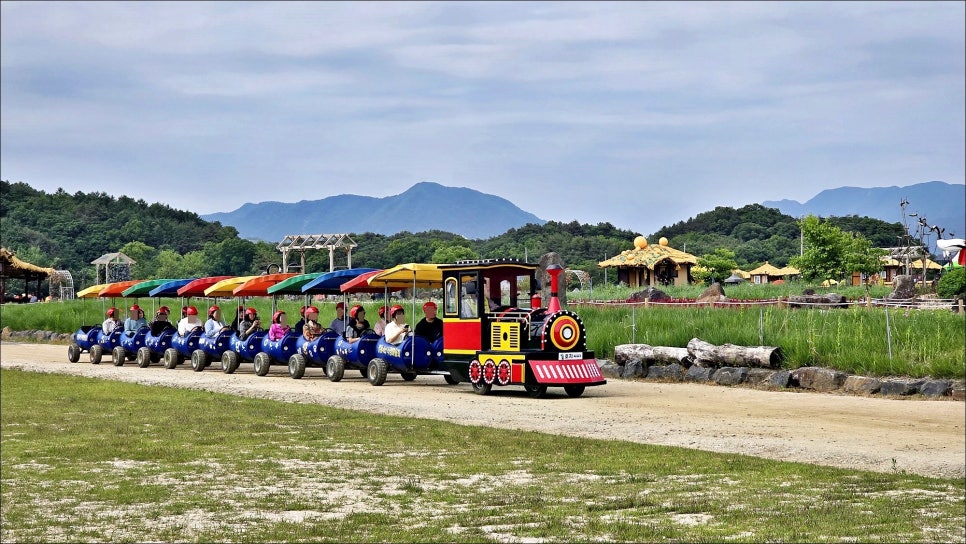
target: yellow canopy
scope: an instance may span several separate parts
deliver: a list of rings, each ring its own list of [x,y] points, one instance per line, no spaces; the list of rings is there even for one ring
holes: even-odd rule
[[[401,289],[410,287],[425,288],[442,287],[442,272],[436,264],[408,263],[395,266],[369,278],[368,285],[376,287],[387,287]]]
[[[98,293],[109,285],[111,285],[108,283],[91,286],[80,291],[75,294],[76,298],[98,298]]]
[[[229,297],[233,296],[233,290],[240,285],[259,276],[245,276],[243,277],[235,277],[222,280],[205,289],[204,294],[209,297]]]
[[[926,268],[932,270],[937,270],[942,269],[942,266],[935,262],[930,259],[926,259]],[[910,268],[922,269],[923,267],[921,258],[911,262],[910,263]]]

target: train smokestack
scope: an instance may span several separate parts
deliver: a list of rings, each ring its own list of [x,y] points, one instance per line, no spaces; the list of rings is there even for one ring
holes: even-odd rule
[[[547,314],[552,314],[560,311],[561,308],[558,296],[559,276],[563,271],[562,267],[556,264],[551,264],[546,268],[546,272],[551,276],[551,287],[550,300],[547,309]]]

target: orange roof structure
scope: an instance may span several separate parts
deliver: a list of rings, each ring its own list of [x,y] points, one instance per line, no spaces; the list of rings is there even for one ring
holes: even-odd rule
[[[635,239],[635,248],[624,251],[614,257],[598,263],[600,268],[620,267],[647,268],[651,270],[660,262],[667,259],[678,265],[685,264],[695,265],[698,261],[695,256],[670,247],[666,238],[661,238],[658,245],[649,244],[644,237],[640,236]]]

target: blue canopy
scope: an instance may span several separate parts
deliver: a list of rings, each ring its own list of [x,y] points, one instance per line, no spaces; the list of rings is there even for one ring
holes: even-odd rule
[[[353,279],[362,274],[379,270],[372,268],[355,268],[349,269],[339,270],[323,274],[310,282],[302,286],[302,293],[311,294],[341,294],[340,286],[344,283]]]
[[[163,297],[161,296],[173,297],[177,296],[178,289],[197,279],[195,278],[189,278],[187,279],[178,279],[169,281],[154,288],[147,294],[151,297]]]

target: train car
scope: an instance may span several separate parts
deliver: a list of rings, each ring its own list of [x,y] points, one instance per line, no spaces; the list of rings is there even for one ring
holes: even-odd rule
[[[487,395],[494,386],[523,386],[532,397],[542,397],[549,387],[562,387],[569,397],[579,397],[588,386],[604,385],[606,381],[601,373],[593,352],[586,349],[586,330],[577,313],[561,309],[557,292],[561,267],[554,265],[546,268],[551,277],[551,299],[544,309],[537,291],[536,265],[512,259],[462,261],[449,265],[439,265],[443,278],[443,304],[440,313],[443,321],[444,363],[454,377],[471,383],[475,393]]]

